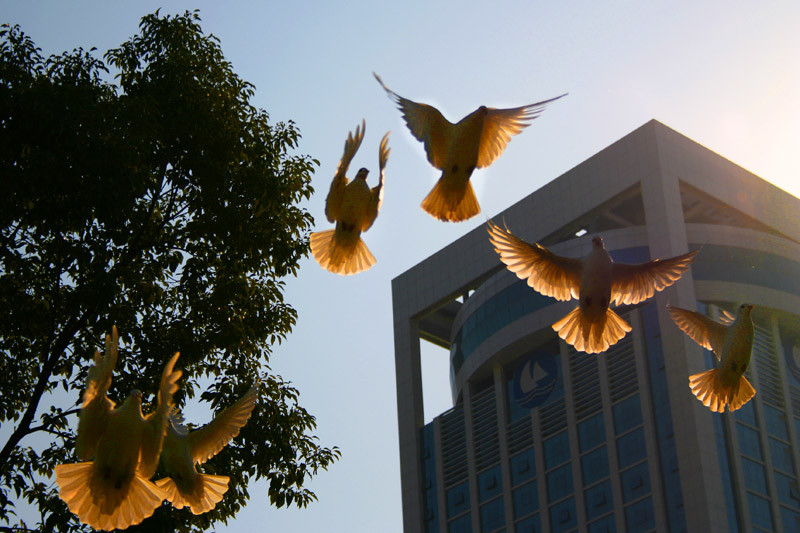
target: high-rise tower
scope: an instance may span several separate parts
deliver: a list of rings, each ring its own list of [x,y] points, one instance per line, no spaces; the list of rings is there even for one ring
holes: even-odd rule
[[[651,121],[494,217],[528,242],[539,242],[561,255],[581,258],[589,252],[591,236],[601,235],[614,260],[633,263],[678,255],[702,246],[690,270],[674,285],[642,304],[617,309],[634,329],[604,354],[575,353],[549,326],[576,305],[541,296],[505,268],[490,245],[485,226],[476,229],[392,280],[404,529],[408,532],[657,531],[800,531],[800,236],[800,200],[657,122]],[[746,374],[758,394],[737,413],[714,414],[700,403],[689,390],[688,377],[712,366],[712,357],[676,327],[666,310],[666,303],[715,315],[742,302],[756,304],[753,360]],[[449,350],[453,407],[424,425],[420,347],[421,338]]]

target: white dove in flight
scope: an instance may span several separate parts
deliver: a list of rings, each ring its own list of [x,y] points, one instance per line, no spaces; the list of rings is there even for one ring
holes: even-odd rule
[[[727,404],[731,412],[740,408],[754,396],[756,392],[744,375],[751,359],[754,335],[754,329],[751,314],[754,305],[742,304],[738,309],[736,317],[725,313],[724,323],[717,322],[697,312],[675,307],[667,306],[671,317],[681,330],[701,346],[713,352],[719,363],[716,368],[689,376],[690,387],[694,395],[707,407],[712,411],[722,413]]]
[[[169,476],[154,482],[157,486],[164,490],[166,497],[174,507],[180,509],[188,506],[193,514],[198,515],[213,509],[228,489],[229,477],[197,473],[195,464],[202,464],[222,450],[247,422],[254,407],[257,396],[257,389],[253,387],[233,405],[215,417],[213,421],[201,428],[190,432],[183,423],[183,418],[178,411],[174,411],[170,418],[170,422],[161,455],[162,463]]]
[[[313,256],[322,267],[334,273],[344,275],[354,274],[370,268],[377,262],[359,235],[371,227],[378,215],[383,198],[384,172],[390,150],[388,146],[389,131],[384,136],[379,147],[379,181],[377,186],[370,189],[366,182],[368,173],[367,168],[361,168],[351,182],[346,176],[347,170],[363,139],[365,124],[363,120],[361,126],[356,128],[355,134],[349,133],[345,143],[344,152],[332,182],[326,201],[325,211],[328,221],[337,223],[335,229],[311,233],[310,243]]]
[[[115,326],[112,337],[106,336],[104,358],[96,351],[95,366],[89,371],[80,414],[75,449],[77,457],[86,462],[56,465],[55,471],[61,497],[82,522],[101,530],[123,529],[139,523],[151,515],[164,499],[164,492],[149,480],[156,471],[174,394],[182,371],[173,369],[179,355],[175,354],[166,365],[162,375],[156,411],[144,417],[141,410],[141,392],[133,390],[122,405],[116,408],[107,395],[118,353],[118,334]]]
[[[481,106],[455,124],[450,123],[436,108],[426,104],[417,103],[402,97],[387,87],[378,75],[373,72],[374,76],[402,112],[405,121],[413,136],[423,143],[429,163],[443,172],[440,179],[422,203],[422,209],[435,218],[443,221],[458,222],[466,220],[480,213],[480,208],[469,180],[475,168],[486,168],[501,155],[512,136],[519,133],[541,114],[547,104],[562,97],[566,94],[529,105],[507,109],[498,109]]]
[[[579,306],[551,326],[562,339],[579,351],[598,353],[605,351],[631,330],[631,326],[610,308],[611,304],[637,304],[676,282],[688,268],[699,249],[670,259],[657,259],[638,265],[614,262],[604,247],[603,238],[593,237],[591,252],[582,260],[559,256],[538,244],[531,245],[489,221],[488,228],[490,240],[503,263],[521,279],[527,279],[528,285],[541,294],[563,301],[579,298]]]

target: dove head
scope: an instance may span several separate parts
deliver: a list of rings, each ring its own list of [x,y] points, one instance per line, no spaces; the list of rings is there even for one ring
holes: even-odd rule
[[[356,175],[355,179],[362,179],[366,181],[369,171],[365,168],[361,167],[363,168],[359,169]]]
[[[141,414],[141,409],[142,393],[135,389],[131,391],[126,399],[120,407],[120,409],[131,409],[135,410]]]
[[[745,314],[749,315],[752,310],[754,306],[755,305],[744,303],[739,306],[738,314]]]
[[[592,238],[592,243],[593,247],[598,248],[604,248],[604,243],[602,238],[598,236],[596,236]]]

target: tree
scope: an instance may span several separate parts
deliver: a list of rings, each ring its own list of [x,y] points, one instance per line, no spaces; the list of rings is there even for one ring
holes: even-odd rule
[[[247,426],[231,444],[205,465],[205,471],[232,476],[229,491],[215,510],[198,517],[163,506],[138,529],[199,531],[232,517],[248,499],[247,484],[251,479],[268,478],[271,504],[304,506],[316,498],[303,482],[339,458],[338,448],[323,448],[312,434],[316,420],[298,404],[298,391],[268,370],[273,346],[288,337],[297,313],[283,298],[284,276],[297,274],[299,260],[307,255],[312,216],[296,204],[313,193],[310,181],[317,160],[292,154],[300,137],[293,122],[270,125],[267,113],[250,105],[254,87],[237,76],[223,56],[218,39],[202,32],[197,11],[167,17],[157,13],[142,18],[139,34],[99,58],[84,49],[45,58],[18,26],[0,30],[0,291],[0,421],[11,433],[0,451],[0,521],[14,521],[14,498],[23,499],[40,509],[42,531],[72,531],[82,528],[60,499],[51,477],[55,464],[72,461],[77,408],[93,353],[114,324],[119,328],[122,347],[110,395],[118,403],[134,388],[143,391],[145,403],[152,402],[164,363],[177,350],[185,376],[177,403],[198,395],[216,411],[231,404],[258,379],[260,399]],[[33,434],[47,436],[45,446],[31,445]]]

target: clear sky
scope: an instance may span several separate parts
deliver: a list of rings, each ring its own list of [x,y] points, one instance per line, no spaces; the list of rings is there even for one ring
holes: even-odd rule
[[[370,271],[344,278],[324,271],[311,259],[303,261],[298,277],[287,280],[286,298],[299,312],[299,322],[287,342],[275,348],[271,369],[299,387],[301,404],[316,416],[321,444],[341,447],[343,458],[310,482],[320,501],[303,510],[269,508],[264,482],[250,489],[251,502],[224,531],[400,531],[402,526],[396,416],[390,280],[485,221],[483,214],[461,224],[446,224],[429,217],[418,206],[440,174],[427,163],[421,144],[411,137],[400,115],[370,73],[375,70],[392,89],[406,98],[435,105],[453,123],[480,105],[511,108],[569,92],[509,143],[504,153],[490,168],[476,171],[472,179],[484,214],[491,217],[653,118],[799,197],[800,187],[800,4],[788,1],[764,2],[725,1],[689,2],[582,1],[568,2],[515,1],[293,2],[191,2],[0,1],[0,21],[20,25],[47,54],[95,46],[100,54],[134,35],[141,17],[161,7],[164,14],[199,8],[204,30],[217,36],[236,73],[257,87],[252,103],[268,111],[273,121],[295,120],[302,135],[298,151],[322,162],[314,177],[315,196],[305,205],[317,220],[316,230],[331,228],[324,216],[324,201],[348,132],[366,118],[365,140],[351,167],[372,169],[371,185],[377,178],[377,146],[385,131],[392,130],[383,210],[364,239],[378,261]],[[423,346],[423,369],[426,421],[450,407],[447,352]]]

